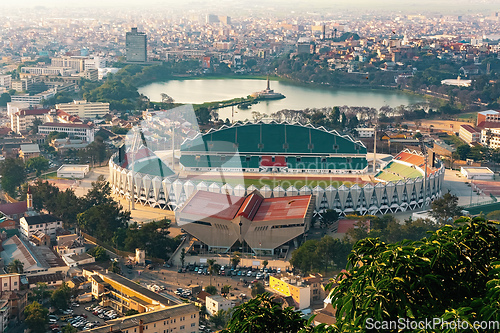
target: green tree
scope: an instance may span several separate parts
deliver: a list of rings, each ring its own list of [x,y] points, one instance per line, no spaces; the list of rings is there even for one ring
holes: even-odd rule
[[[231,263],[233,268],[236,268],[240,262],[241,260],[240,254],[239,252],[235,252],[234,251],[233,256],[231,259]]]
[[[207,262],[208,266],[208,270],[210,277],[210,285],[212,285],[212,276],[213,276],[215,272],[215,268],[216,260],[214,259],[208,259]]]
[[[220,310],[212,316],[210,317],[209,321],[214,325],[217,330],[226,327],[227,324],[230,318],[230,312],[228,311]]]
[[[22,274],[24,271],[24,263],[19,260],[20,259],[16,259],[7,265],[9,273],[17,273]]]
[[[433,217],[439,221],[445,221],[449,219],[452,219],[456,217],[461,215],[461,208],[458,204],[458,197],[450,192],[446,192],[441,198],[434,200],[431,204],[432,211],[431,214]]]
[[[19,186],[25,181],[26,177],[25,169],[25,165],[22,159],[14,158],[6,158],[0,165],[1,184],[3,189],[12,197],[16,197],[16,191]]]
[[[77,333],[78,331],[78,329],[74,327],[70,324],[68,324],[62,328],[62,332],[65,333]]]
[[[26,163],[26,168],[30,170],[34,170],[36,173],[36,177],[40,177],[40,176],[44,170],[45,171],[49,169],[49,160],[42,156],[37,156],[39,157],[34,157],[27,160]]]
[[[38,127],[43,124],[43,121],[37,117],[35,117],[32,124],[29,129],[29,132],[33,135],[39,134],[38,133]]]
[[[364,332],[368,318],[378,321],[392,320],[396,318],[407,318],[417,320],[424,318],[438,318],[448,321],[459,320],[469,322],[488,320],[500,320],[500,297],[496,291],[500,284],[500,252],[500,234],[497,225],[480,218],[461,218],[453,225],[446,225],[419,241],[406,241],[388,244],[372,238],[365,239],[357,243],[349,257],[349,269],[336,280],[337,285],[331,292],[332,305],[336,312],[337,321],[332,330],[334,332]],[[333,288],[333,282],[328,287]]]
[[[170,220],[164,219],[159,221],[155,221],[142,225],[140,229],[136,223],[131,224],[125,232],[125,238],[123,242],[124,249],[128,251],[133,251],[137,248],[144,248],[147,254],[153,257],[160,258],[167,260],[179,245],[181,241],[179,237],[171,238],[169,235]],[[115,246],[119,247],[120,245],[117,240]],[[114,235],[118,235],[116,231]]]
[[[88,209],[85,212],[78,214],[77,219],[78,225],[82,230],[103,241],[109,241],[113,239],[113,235],[120,229],[125,227],[130,219],[130,211],[123,211],[121,205],[115,202],[112,203],[107,203],[95,206]]]
[[[339,217],[339,215],[336,210],[331,209],[328,209],[322,214],[321,219],[321,225],[326,227],[329,226],[330,226],[337,221],[338,221]]]
[[[52,294],[51,299],[51,303],[55,308],[60,309],[65,309],[68,307],[70,300],[72,292],[71,288],[64,282],[63,283],[63,284],[56,289]]]
[[[319,240],[309,240],[303,243],[299,248],[292,252],[292,258],[289,260],[293,267],[299,269],[303,274],[323,272],[339,268],[344,268],[347,262],[347,257],[351,248],[351,244],[345,240],[335,239],[327,235]]]
[[[262,283],[258,282],[257,282],[253,284],[251,288],[251,293],[252,297],[257,297],[255,296],[260,295],[266,292],[265,287]]]
[[[210,294],[213,295],[217,294],[217,290],[215,286],[210,285],[206,287],[205,286],[205,291]]]
[[[265,269],[269,263],[267,260],[264,260],[262,263],[262,265]]]
[[[32,332],[39,333],[43,333],[46,331],[49,320],[48,313],[50,312],[45,308],[35,301],[25,307],[24,312],[25,317],[25,321],[28,327]]]
[[[121,274],[122,272],[119,262],[113,260],[110,266],[110,271],[117,274]]]
[[[267,293],[264,293],[235,308],[225,330],[221,331],[224,333],[240,333],[244,332],[261,333],[277,332],[288,333],[293,333],[314,332],[315,328],[311,327],[309,323],[301,316],[300,312],[297,312],[291,307],[282,308],[280,303],[275,302],[274,298]],[[322,325],[317,328],[318,332],[325,327]]]
[[[201,125],[207,124],[211,119],[210,111],[208,108],[204,107],[200,107],[200,108],[195,109],[195,113],[198,123]]]
[[[87,253],[95,258],[95,260],[101,262],[109,260],[109,256],[104,248],[100,246],[96,246],[88,251]]]
[[[125,316],[130,316],[135,315],[140,313],[136,310],[134,309],[130,309],[125,312]]]
[[[221,293],[223,296],[227,296],[227,295],[230,291],[232,287],[231,285],[223,285],[225,286],[221,287]]]
[[[0,96],[0,106],[7,106],[7,103],[11,102],[11,96],[7,93],[2,93]]]
[[[181,249],[180,258],[181,262],[181,266],[184,267],[185,263],[185,254],[186,256],[185,248],[183,248]]]
[[[48,296],[49,292],[47,289],[48,288],[46,283],[39,282],[35,285],[37,286],[31,290],[36,300],[40,302],[40,304],[43,304],[45,298]]]
[[[456,148],[456,155],[458,155],[459,159],[462,160],[466,160],[468,155],[470,154],[471,148],[468,144],[462,144]]]

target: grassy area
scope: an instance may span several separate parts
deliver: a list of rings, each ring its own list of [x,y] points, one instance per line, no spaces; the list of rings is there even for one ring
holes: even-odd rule
[[[46,179],[61,179],[57,177],[57,171],[55,171],[50,173],[49,173],[42,176],[41,178]]]
[[[477,116],[477,112],[471,112],[469,113],[464,113],[460,114],[457,116],[457,120],[464,120],[475,119]]]
[[[457,147],[463,144],[467,144],[457,136],[453,135],[449,135],[446,137],[442,137],[442,140],[447,144],[452,146]]]

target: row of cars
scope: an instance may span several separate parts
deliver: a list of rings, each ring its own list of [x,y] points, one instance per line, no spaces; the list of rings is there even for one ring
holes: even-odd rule
[[[118,315],[115,310],[111,309],[109,309],[96,305],[91,305],[90,307],[86,307],[85,310],[91,312],[96,316],[97,316],[102,319],[107,320],[115,319],[119,316]]]
[[[188,289],[178,288],[174,291],[174,295],[175,294],[184,298],[188,298],[192,296],[192,291]]]

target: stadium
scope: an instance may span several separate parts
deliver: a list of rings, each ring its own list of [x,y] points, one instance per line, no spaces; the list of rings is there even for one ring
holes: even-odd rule
[[[342,136],[337,132],[311,126],[285,123],[258,123],[237,124],[231,127],[223,126],[216,130],[211,130],[204,134],[198,134],[195,138],[186,140],[181,147],[181,157],[180,162],[184,170],[193,171],[220,171],[265,172],[269,171],[288,172],[355,173],[365,173],[367,168],[366,153],[366,148],[361,142],[357,142],[348,136]]]
[[[163,209],[178,210],[199,190],[239,197],[244,197],[257,190],[263,198],[273,198],[312,194],[316,214],[328,209],[334,209],[341,215],[354,214],[375,214],[395,213],[419,208],[440,196],[444,175],[444,167],[440,161],[432,159],[427,163],[424,155],[416,151],[404,150],[391,160],[381,159],[376,161],[380,171],[375,174],[369,172],[366,146],[348,136],[309,125],[258,122],[238,124],[227,126],[188,138],[180,146],[178,164],[168,166],[164,159],[144,145],[144,140],[138,140],[125,151],[121,150],[109,160],[110,182],[115,193],[138,203]]]

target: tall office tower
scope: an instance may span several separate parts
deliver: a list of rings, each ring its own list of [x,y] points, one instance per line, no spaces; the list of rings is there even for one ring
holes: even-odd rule
[[[145,33],[137,31],[137,28],[132,28],[131,31],[126,33],[126,58],[127,62],[147,62],[147,37]]]

